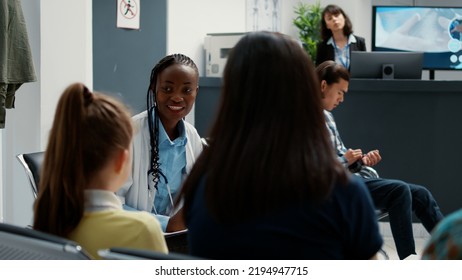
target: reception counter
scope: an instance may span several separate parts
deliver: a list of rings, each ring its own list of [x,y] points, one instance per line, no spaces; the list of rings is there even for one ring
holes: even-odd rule
[[[447,214],[462,207],[462,178],[457,175],[462,174],[462,97],[462,81],[398,80],[370,80],[352,79],[345,100],[333,113],[344,143],[350,148],[361,148],[365,152],[374,149],[379,149],[383,159],[376,167],[381,177],[398,179],[426,186],[433,194],[439,203],[443,213]],[[200,89],[195,108],[195,124],[201,136],[206,136],[218,105],[221,82],[220,78],[201,78]]]

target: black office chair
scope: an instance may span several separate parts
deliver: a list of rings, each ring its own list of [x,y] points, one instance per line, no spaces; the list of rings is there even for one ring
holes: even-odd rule
[[[92,258],[80,245],[73,241],[53,235],[45,233],[28,228],[19,227],[14,225],[4,223],[0,223],[0,260],[90,260]]]
[[[98,250],[98,255],[102,258],[108,260],[195,260],[200,259],[190,255],[178,253],[171,252],[166,254],[165,253],[149,250],[136,249],[115,247],[107,249]]]
[[[19,161],[23,167],[27,176],[29,180],[34,197],[37,198],[40,178],[40,173],[41,167],[43,163],[45,152],[35,152],[31,153],[18,154],[16,157]],[[170,252],[183,253],[188,254],[187,230],[170,233],[165,233],[164,235]],[[206,141],[203,137],[201,140],[204,146],[208,145]]]
[[[44,158],[44,152],[33,152],[35,153],[30,153],[18,154],[16,157],[19,161],[23,167],[30,183],[33,194],[35,198],[37,198],[39,183],[41,166],[42,166]]]
[[[377,218],[379,221],[383,219],[388,216],[388,212],[386,210],[380,209],[376,209],[376,212]]]

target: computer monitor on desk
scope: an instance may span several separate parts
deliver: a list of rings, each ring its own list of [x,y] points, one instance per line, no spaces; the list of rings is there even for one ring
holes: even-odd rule
[[[422,75],[423,56],[423,52],[364,52],[355,51],[351,52],[350,65],[350,72],[351,78],[360,79],[421,79]]]

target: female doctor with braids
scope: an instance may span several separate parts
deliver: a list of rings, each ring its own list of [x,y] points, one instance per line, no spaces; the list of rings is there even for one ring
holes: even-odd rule
[[[182,54],[173,54],[162,58],[152,70],[147,95],[147,110],[133,117],[137,134],[135,136],[133,142],[133,162],[132,173],[123,187],[117,193],[124,204],[124,209],[146,211],[154,215],[159,221],[164,232],[171,232],[181,230],[186,228],[183,221],[181,208],[174,207],[174,201],[183,181],[202,150],[202,143],[196,129],[183,119],[191,110],[198,92],[199,73],[196,65],[190,58]]]

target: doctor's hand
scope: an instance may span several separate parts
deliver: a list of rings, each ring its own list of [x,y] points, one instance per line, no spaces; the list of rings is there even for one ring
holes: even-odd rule
[[[166,232],[173,232],[182,230],[186,229],[186,226],[184,222],[183,209],[182,207],[180,210],[171,217],[170,218],[166,228]]]

